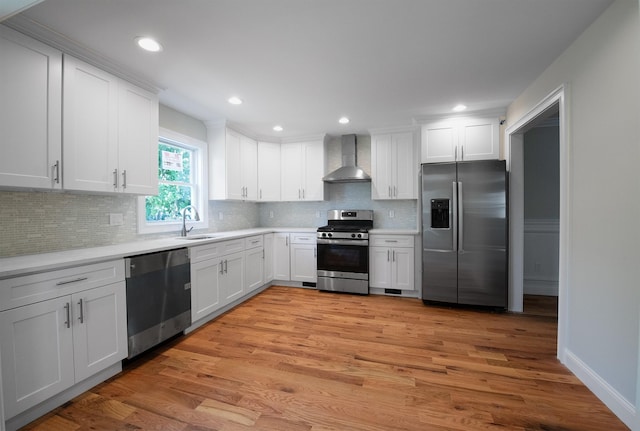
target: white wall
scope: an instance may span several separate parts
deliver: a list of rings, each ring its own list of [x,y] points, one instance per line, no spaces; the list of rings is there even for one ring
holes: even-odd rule
[[[565,197],[569,209],[568,282],[567,300],[568,305],[566,349],[567,366],[579,377],[630,427],[635,418],[635,410],[639,341],[638,307],[640,303],[640,246],[640,181],[636,175],[640,154],[640,17],[637,0],[617,0],[545,71],[508,107],[507,120],[511,125],[519,120],[541,100],[565,82],[568,86],[569,182],[569,196]]]

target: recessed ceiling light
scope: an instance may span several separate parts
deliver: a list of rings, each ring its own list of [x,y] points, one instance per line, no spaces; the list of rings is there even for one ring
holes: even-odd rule
[[[239,105],[243,103],[243,102],[239,97],[233,96],[234,97],[230,97],[228,100],[229,103],[235,105]]]
[[[162,50],[162,46],[155,39],[148,37],[137,37],[135,40],[139,47],[147,51],[152,52],[158,52]]]
[[[349,118],[345,117],[342,117],[338,120],[340,124],[348,124],[350,122]]]
[[[275,125],[273,128],[274,131],[279,132],[283,131],[283,127],[279,125]]]
[[[462,104],[457,104],[452,110],[455,112],[459,112],[463,111],[467,109],[467,106]]]

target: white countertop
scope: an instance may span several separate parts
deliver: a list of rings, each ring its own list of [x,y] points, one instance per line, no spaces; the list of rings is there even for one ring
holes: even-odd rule
[[[143,254],[184,247],[191,247],[204,244],[274,232],[316,232],[316,228],[290,228],[258,228],[221,232],[207,232],[194,234],[194,236],[207,235],[215,237],[201,240],[188,240],[177,237],[171,237],[159,239],[138,241],[106,246],[68,250],[39,254],[0,258],[0,279],[80,265],[105,261]],[[419,230],[403,229],[371,229],[369,234],[419,235]]]
[[[184,247],[190,247],[215,242],[274,232],[315,232],[317,228],[255,228],[234,231],[198,233],[193,236],[204,235],[215,236],[213,238],[198,240],[186,240],[179,237],[173,237],[151,240],[145,240],[106,246],[68,250],[48,253],[0,258],[0,279],[74,266],[111,260],[142,254]]]

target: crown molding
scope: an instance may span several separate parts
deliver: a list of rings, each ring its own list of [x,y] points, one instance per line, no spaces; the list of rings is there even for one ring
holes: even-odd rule
[[[70,55],[116,76],[146,90],[156,94],[165,89],[154,82],[129,71],[124,67],[116,64],[113,60],[41,24],[22,15],[18,14],[2,22],[2,24],[39,41],[59,50],[64,54]]]

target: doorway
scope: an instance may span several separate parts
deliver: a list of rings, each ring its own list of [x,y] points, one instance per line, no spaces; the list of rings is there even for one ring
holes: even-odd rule
[[[539,103],[525,115],[505,130],[505,156],[509,172],[510,183],[509,192],[510,206],[509,215],[510,219],[509,236],[510,243],[509,310],[515,312],[524,312],[525,248],[525,178],[524,171],[525,133],[557,117],[558,131],[559,180],[557,185],[558,195],[558,216],[559,221],[557,229],[558,243],[557,265],[558,325],[558,358],[564,363],[563,357],[566,322],[566,276],[568,221],[568,168],[567,121],[565,97],[565,87],[561,86]],[[533,264],[535,269],[535,258]]]

